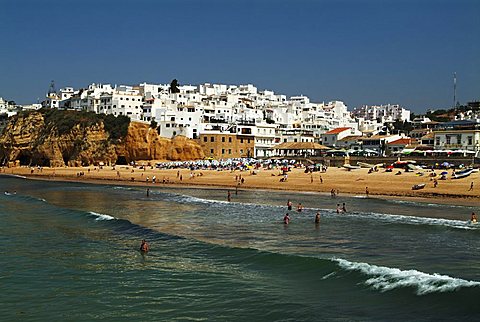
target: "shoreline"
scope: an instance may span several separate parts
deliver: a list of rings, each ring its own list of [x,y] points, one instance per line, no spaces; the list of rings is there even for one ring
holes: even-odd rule
[[[10,168],[4,168],[0,175],[13,176],[34,180],[130,186],[149,188],[171,187],[189,189],[259,190],[270,191],[279,191],[297,193],[313,193],[328,195],[332,189],[339,193],[338,197],[345,196],[366,198],[365,187],[369,188],[369,198],[401,200],[405,201],[451,205],[479,206],[480,200],[480,186],[479,173],[472,174],[470,178],[454,180],[447,179],[434,189],[425,176],[419,176],[413,173],[405,173],[400,176],[383,172],[368,174],[368,169],[349,171],[339,168],[331,168],[326,172],[321,173],[317,172],[305,174],[303,169],[294,169],[288,173],[288,182],[280,182],[278,170],[261,170],[255,175],[248,171],[212,170],[164,169],[151,168],[147,169],[140,169],[127,166],[117,166],[116,168],[80,167],[58,168],[30,168],[26,167]],[[427,184],[424,190],[411,190],[411,186],[420,182]],[[474,181],[474,189],[469,191],[470,183]],[[153,176],[157,177],[156,183],[152,183]],[[243,184],[240,183],[239,176],[245,180]]]

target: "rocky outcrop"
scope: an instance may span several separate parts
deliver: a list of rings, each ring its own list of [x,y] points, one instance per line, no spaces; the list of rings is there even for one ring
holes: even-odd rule
[[[124,144],[119,145],[117,151],[117,155],[123,155],[128,160],[171,160],[178,161],[202,159],[204,155],[202,148],[194,141],[182,136],[177,136],[172,139],[164,138],[159,136],[156,131],[145,124],[132,122],[129,127],[128,132]]]
[[[194,141],[181,136],[170,139],[159,137],[155,129],[150,128],[147,124],[131,122],[128,127],[128,131],[125,137],[113,140],[101,120],[95,123],[86,125],[81,123],[75,124],[68,130],[60,134],[55,126],[45,121],[45,115],[39,112],[33,112],[10,119],[0,138],[0,160],[3,164],[18,163],[25,165],[38,165],[59,167],[67,165],[74,166],[98,164],[102,162],[106,164],[115,164],[119,162],[127,162],[141,160],[190,160],[204,158],[203,149]]]

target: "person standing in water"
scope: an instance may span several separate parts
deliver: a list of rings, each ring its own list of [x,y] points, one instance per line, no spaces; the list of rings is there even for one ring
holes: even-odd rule
[[[342,212],[347,212],[345,203],[343,203],[342,208]]]
[[[145,253],[149,251],[149,245],[144,238],[141,243],[140,250],[140,251]]]
[[[300,202],[297,207],[297,211],[300,212],[302,212],[304,208],[304,207]]]
[[[475,213],[476,212],[472,212],[471,217],[471,222],[473,223],[477,223],[477,217]]]
[[[319,223],[320,221],[320,212],[317,212],[315,218],[315,223]]]
[[[287,208],[288,210],[292,210],[292,203],[289,199],[287,202]]]
[[[228,189],[227,198],[228,202],[232,201],[231,200],[231,193]]]
[[[290,218],[288,213],[286,213],[283,219],[284,224],[289,224]]]

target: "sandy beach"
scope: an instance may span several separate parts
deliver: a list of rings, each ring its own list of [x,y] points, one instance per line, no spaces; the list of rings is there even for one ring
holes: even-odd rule
[[[134,168],[130,166],[102,167],[91,167],[38,168],[22,167],[4,168],[1,173],[6,174],[24,176],[34,179],[87,182],[94,183],[132,185],[148,187],[174,185],[189,187],[222,187],[226,189],[258,189],[312,192],[330,194],[333,188],[338,195],[353,195],[366,196],[366,188],[368,187],[369,197],[412,199],[423,199],[429,202],[454,204],[477,205],[480,200],[480,173],[474,173],[467,178],[457,179],[438,180],[438,184],[435,188],[433,179],[425,169],[422,176],[414,172],[402,172],[398,176],[396,168],[393,172],[387,172],[383,169],[373,173],[368,173],[368,169],[360,169],[349,171],[342,168],[330,168],[325,172],[305,173],[303,168],[295,168],[290,171],[286,182],[282,182],[280,170],[276,169],[269,170],[259,169],[252,175],[252,171],[206,170],[191,171],[187,169],[158,169],[147,166],[142,169],[138,167]],[[425,184],[425,188],[420,190],[412,190],[412,186],[417,184]],[[442,171],[436,170],[437,175]],[[151,182],[154,177],[156,182]],[[470,188],[473,181],[473,189]]]

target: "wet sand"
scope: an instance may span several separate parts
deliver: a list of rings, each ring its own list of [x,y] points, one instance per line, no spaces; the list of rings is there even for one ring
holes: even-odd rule
[[[303,168],[293,169],[288,174],[287,182],[280,181],[283,177],[278,169],[267,170],[263,169],[256,170],[254,175],[252,171],[238,171],[197,170],[192,172],[187,169],[159,169],[148,167],[141,169],[128,166],[118,166],[114,168],[106,166],[102,168],[91,166],[89,167],[38,168],[20,167],[2,169],[2,174],[10,174],[24,176],[34,179],[129,185],[143,186],[147,187],[173,185],[187,187],[222,187],[226,189],[265,189],[304,192],[314,192],[330,194],[333,188],[338,195],[349,195],[366,196],[366,188],[368,187],[369,197],[386,198],[397,198],[407,200],[414,199],[437,203],[459,204],[466,205],[478,205],[480,201],[480,173],[475,173],[466,178],[456,179],[438,180],[438,187],[434,187],[433,180],[428,171],[422,171],[423,175],[413,172],[406,172],[402,171],[400,175],[396,175],[397,169],[392,172],[387,172],[383,169],[369,174],[367,169],[359,169],[348,171],[342,168],[330,168],[325,172],[305,173]],[[414,184],[425,184],[425,188],[420,190],[411,190]],[[470,188],[471,182],[475,183],[472,191]],[[156,183],[151,182],[155,175]],[[437,175],[442,171],[436,170]],[[245,179],[242,184],[240,178]]]

